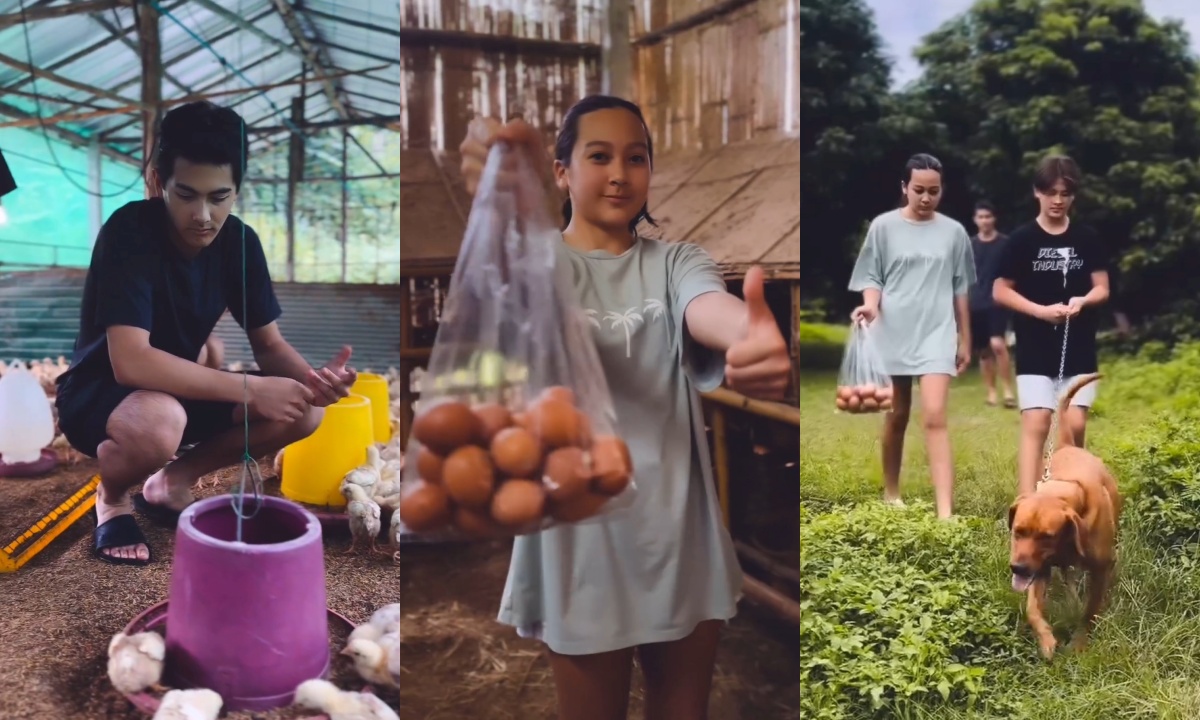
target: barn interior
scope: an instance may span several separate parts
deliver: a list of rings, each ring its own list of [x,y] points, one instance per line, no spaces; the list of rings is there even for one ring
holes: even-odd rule
[[[401,213],[401,370],[400,434],[409,437],[423,369],[427,368],[472,204],[461,177],[458,148],[473,117],[522,118],[544,131],[546,146],[552,146],[564,112],[585,94],[604,93],[630,98],[642,107],[653,139],[655,155],[649,205],[659,227],[640,226],[642,236],[699,244],[720,264],[730,289],[738,293],[745,271],[756,264],[765,270],[767,299],[791,347],[794,373],[799,319],[799,4],[794,0],[640,0],[629,3],[560,2],[479,3],[446,1],[438,3],[406,2],[401,25],[402,90]],[[721,387],[702,398],[722,510],[745,574],[744,600],[721,645],[709,717],[722,720],[795,717],[798,712],[798,506],[799,414],[795,394],[780,403],[760,402]],[[406,610],[401,661],[406,677],[422,678],[401,689],[402,707],[419,717],[554,718],[554,688],[543,650],[495,621],[510,556],[508,541],[457,545],[416,545],[401,558],[401,592]],[[642,689],[635,679],[630,717],[641,716]]]

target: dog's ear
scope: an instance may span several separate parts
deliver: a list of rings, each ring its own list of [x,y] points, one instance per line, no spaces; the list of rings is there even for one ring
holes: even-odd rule
[[[1010,506],[1008,512],[1008,528],[1011,532],[1015,518],[1015,515],[1020,504],[1026,497],[1023,493],[1022,495],[1018,496]]]
[[[1087,539],[1086,535],[1087,531],[1086,525],[1080,515],[1072,509],[1068,509],[1066,513],[1067,524],[1064,529],[1069,528],[1068,532],[1072,535],[1077,555],[1081,558],[1086,557]]]

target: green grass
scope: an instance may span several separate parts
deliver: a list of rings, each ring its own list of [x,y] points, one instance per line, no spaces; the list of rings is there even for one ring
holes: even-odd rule
[[[856,416],[834,412],[835,372],[805,372],[801,379],[801,547],[805,617],[802,621],[802,669],[807,667],[805,653],[842,655],[802,690],[830,696],[805,708],[805,718],[1034,718],[1038,720],[1200,718],[1200,565],[1195,554],[1164,549],[1162,517],[1172,514],[1172,533],[1200,527],[1200,518],[1172,504],[1172,495],[1154,505],[1131,501],[1122,521],[1117,580],[1089,651],[1078,655],[1065,647],[1081,610],[1059,593],[1053,597],[1048,617],[1056,628],[1061,650],[1052,665],[1040,660],[1023,612],[1023,598],[1009,589],[1007,533],[1001,521],[1014,496],[1019,413],[985,406],[981,380],[975,372],[954,382],[949,403],[951,438],[956,472],[955,511],[965,519],[944,531],[932,527],[932,496],[918,404],[908,430],[901,485],[909,510],[885,509],[880,503],[879,415]],[[1172,365],[1152,367],[1145,360],[1129,359],[1107,363],[1097,413],[1089,425],[1088,445],[1114,468],[1124,495],[1133,496],[1169,473],[1185,495],[1200,494],[1200,473],[1189,460],[1200,439],[1178,441],[1173,455],[1165,455],[1166,433],[1190,429],[1200,403],[1200,354],[1193,348],[1181,352]],[[888,604],[926,602],[900,586],[928,577],[928,593],[943,593],[950,601],[926,610],[937,620],[927,627]],[[1002,624],[1012,642],[988,633],[985,640],[964,638],[959,630],[971,629],[975,613],[989,629]],[[977,670],[978,681],[952,675],[960,664]],[[914,553],[911,538],[925,538],[928,553]],[[954,644],[947,660],[936,643]],[[950,699],[933,689],[941,682]],[[846,517],[864,527],[847,528]],[[903,544],[908,554],[888,551]],[[828,587],[840,582],[844,593]]]

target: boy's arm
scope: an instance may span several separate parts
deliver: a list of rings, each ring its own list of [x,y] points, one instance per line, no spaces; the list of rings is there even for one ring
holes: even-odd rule
[[[287,377],[306,384],[313,370],[311,366],[283,337],[276,322],[273,321],[264,326],[248,331],[247,335],[257,364],[262,372],[267,375]]]
[[[108,347],[115,378],[120,385],[161,392],[180,398],[229,402],[241,402],[243,395],[242,380],[239,375],[212,369],[152,347],[149,330],[127,325],[112,325],[107,328]]]

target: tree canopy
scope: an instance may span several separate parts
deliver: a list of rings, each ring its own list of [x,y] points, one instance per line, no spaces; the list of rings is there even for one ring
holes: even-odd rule
[[[880,98],[877,118],[864,118],[863,112],[830,113],[827,100],[814,109],[816,138],[803,137],[805,157],[821,169],[826,136],[873,137],[873,144],[853,143],[845,174],[823,173],[832,184],[823,193],[849,199],[839,207],[841,227],[861,225],[884,208],[862,201],[878,194],[865,184],[882,182],[895,200],[903,157],[922,150],[937,153],[946,165],[946,198],[940,210],[969,225],[973,201],[986,197],[995,204],[1002,229],[1010,229],[1036,216],[1030,180],[1038,159],[1051,152],[1066,152],[1079,163],[1086,176],[1074,216],[1099,230],[1119,271],[1122,304],[1129,310],[1159,322],[1151,330],[1163,334],[1200,334],[1195,314],[1200,281],[1186,268],[1200,259],[1197,210],[1200,206],[1200,75],[1182,25],[1150,18],[1139,0],[982,0],[926,37],[915,53],[923,71],[919,79],[901,93]],[[826,309],[839,311],[855,300],[844,292],[847,260],[862,241],[855,227],[840,237],[839,258],[819,247],[833,242],[826,234],[805,235],[814,202],[805,183],[802,237],[805,275],[830,277],[825,287],[804,285],[806,296],[822,292]],[[868,13],[859,2],[821,2],[801,8],[805,43],[832,45],[812,37],[830,25],[859,33],[845,52],[856,57],[878,58],[878,40]],[[842,66],[863,60],[806,63],[802,48],[802,81],[823,89],[844,81]],[[809,101],[821,100],[822,92],[802,93],[802,125],[809,124]],[[857,13],[867,18],[852,25],[839,18]],[[802,164],[805,180],[817,181],[813,168]]]

